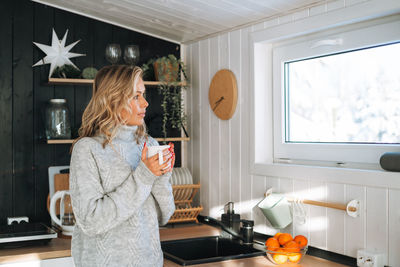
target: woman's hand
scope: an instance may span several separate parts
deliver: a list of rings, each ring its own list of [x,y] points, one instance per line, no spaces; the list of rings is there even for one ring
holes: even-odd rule
[[[169,149],[167,149],[163,150],[163,154],[164,162],[163,164],[159,165],[159,158],[158,153],[153,156],[149,158],[147,158],[147,153],[148,149],[145,142],[142,152],[141,159],[143,162],[147,167],[154,175],[159,176],[163,175],[168,172],[172,171],[172,168],[173,164],[170,164],[175,162],[175,158],[172,151],[172,154],[169,147]]]

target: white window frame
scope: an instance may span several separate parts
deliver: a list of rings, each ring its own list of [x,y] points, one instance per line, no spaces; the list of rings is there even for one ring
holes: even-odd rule
[[[306,161],[309,162],[314,161],[314,165],[318,162],[325,162],[335,164],[342,164],[362,166],[374,166],[378,167],[380,156],[386,152],[400,152],[400,144],[351,144],[329,143],[285,143],[285,96],[284,63],[305,58],[315,57],[386,44],[392,43],[400,41],[400,21],[398,16],[391,16],[389,17],[340,27],[327,31],[302,37],[295,38],[279,43],[275,43],[272,50],[273,56],[273,95],[274,129],[273,137],[274,141],[274,160],[287,159],[298,162]],[[323,45],[315,47],[316,45],[329,42],[335,45]]]
[[[400,14],[400,1],[388,0],[368,1],[352,6],[313,16],[290,23],[280,25],[255,32],[249,34],[249,59],[250,63],[249,78],[250,97],[249,102],[249,111],[250,115],[249,126],[250,143],[249,148],[249,161],[250,173],[254,175],[261,175],[269,177],[284,177],[298,179],[325,181],[340,183],[348,183],[381,187],[400,188],[399,173],[391,172],[386,172],[382,170],[373,170],[363,167],[356,167],[346,168],[342,165],[327,166],[315,164],[298,164],[294,162],[275,161],[273,137],[274,133],[273,113],[273,86],[272,53],[273,45],[289,39],[330,30],[347,25]]]

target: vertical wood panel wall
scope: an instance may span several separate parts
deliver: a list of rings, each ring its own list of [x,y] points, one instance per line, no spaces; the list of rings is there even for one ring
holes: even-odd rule
[[[31,221],[49,222],[49,216],[46,209],[46,199],[49,191],[48,180],[48,167],[56,165],[69,165],[70,155],[69,156],[70,145],[47,145],[45,141],[43,115],[46,104],[50,98],[67,98],[72,127],[80,127],[82,113],[91,97],[91,87],[70,85],[50,86],[46,84],[50,65],[35,67],[31,66],[46,55],[31,42],[51,45],[53,27],[60,39],[68,28],[67,45],[77,40],[81,40],[71,51],[86,54],[86,56],[71,59],[81,69],[92,66],[98,69],[109,64],[104,57],[105,46],[109,43],[119,43],[122,49],[128,44],[139,44],[141,55],[139,65],[154,57],[171,54],[180,55],[180,45],[118,27],[71,13],[26,0],[1,0],[0,5],[0,152],[0,224],[4,224],[9,216],[29,216]],[[147,113],[154,119],[162,108],[151,103]],[[157,89],[148,88],[148,97],[159,100]],[[153,136],[161,127],[150,122],[150,129]],[[175,145],[180,150],[180,143]]]
[[[272,187],[277,192],[282,192],[305,198],[323,201],[346,203],[352,199],[359,199],[361,203],[361,216],[357,218],[348,217],[343,211],[314,206],[306,206],[307,222],[301,225],[295,217],[295,223],[282,230],[296,234],[308,235],[312,246],[355,257],[357,249],[365,248],[386,253],[389,266],[397,266],[400,261],[400,212],[398,206],[400,190],[381,188],[348,184],[331,183],[291,178],[255,176],[250,174],[248,157],[250,105],[249,96],[249,79],[249,33],[284,23],[290,23],[309,16],[321,15],[333,9],[346,8],[345,3],[355,5],[364,1],[347,1],[339,0],[268,20],[261,23],[205,39],[185,46],[185,56],[189,66],[190,74],[193,80],[190,97],[188,98],[190,118],[189,122],[194,136],[188,147],[189,166],[202,185],[200,192],[200,201],[204,208],[203,214],[218,218],[223,212],[223,206],[229,201],[235,201],[235,210],[244,217],[255,220],[255,230],[269,235],[278,232],[270,226],[266,219],[255,206],[261,200],[266,189]],[[238,83],[238,105],[233,118],[227,121],[219,120],[212,112],[208,103],[208,91],[210,82],[214,74],[222,68],[228,68],[234,72]]]

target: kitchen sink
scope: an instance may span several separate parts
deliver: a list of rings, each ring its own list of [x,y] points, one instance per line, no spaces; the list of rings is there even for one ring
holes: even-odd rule
[[[189,265],[213,262],[258,256],[265,255],[265,252],[255,248],[251,245],[244,245],[239,240],[235,240],[218,236],[211,236],[207,237],[196,238],[166,241],[162,241],[161,246],[164,253],[164,257],[174,262],[184,266]]]

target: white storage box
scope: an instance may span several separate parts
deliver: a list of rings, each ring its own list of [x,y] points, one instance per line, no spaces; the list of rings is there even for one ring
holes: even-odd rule
[[[262,211],[264,215],[269,221],[274,228],[278,228],[280,229],[284,228],[292,222],[292,215],[290,211],[290,205],[289,203],[283,194],[269,194],[266,198],[259,203],[258,206]]]

